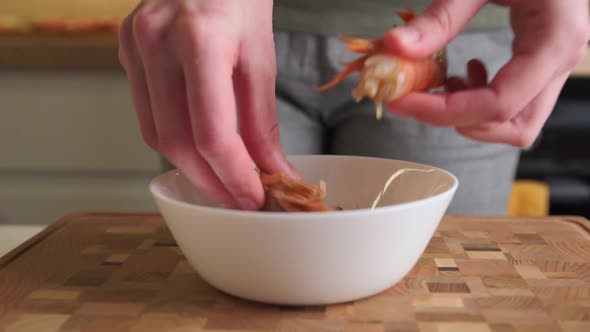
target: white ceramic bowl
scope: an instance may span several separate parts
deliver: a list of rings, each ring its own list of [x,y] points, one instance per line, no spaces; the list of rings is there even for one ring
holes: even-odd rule
[[[228,210],[219,208],[203,197],[176,171],[167,172],[153,179],[150,188],[157,205],[179,246],[190,263],[203,279],[220,290],[238,297],[261,302],[289,305],[319,305],[351,301],[370,296],[383,291],[400,281],[413,267],[427,246],[457,189],[458,181],[450,172],[426,165],[394,160],[346,156],[293,156],[289,159],[307,180],[315,183],[323,179],[327,184],[327,203],[343,207],[344,211],[313,213],[294,213]],[[409,171],[396,178],[382,197],[380,205],[372,210],[371,205],[391,175],[403,168],[420,169],[429,171]]]

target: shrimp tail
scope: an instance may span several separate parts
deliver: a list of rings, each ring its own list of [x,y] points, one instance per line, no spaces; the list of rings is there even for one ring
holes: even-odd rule
[[[358,53],[368,53],[380,48],[382,43],[381,40],[369,40],[369,39],[340,35],[339,38],[346,46],[346,48],[350,51]]]
[[[417,15],[416,13],[410,6],[406,5],[406,11],[399,11],[395,13],[406,23],[410,21],[416,17]]]
[[[341,39],[349,51],[366,54],[364,56],[354,61],[345,64],[345,69],[336,75],[332,80],[317,88],[317,91],[323,92],[332,88],[343,81],[347,76],[356,71],[361,71],[364,65],[364,62],[372,55],[379,52],[383,47],[383,41],[380,39],[373,40],[362,38],[347,36],[343,35],[339,35],[339,39]],[[407,5],[406,7],[406,11],[397,12],[397,15],[406,22],[412,20],[416,15],[415,11]]]
[[[347,76],[356,71],[360,71],[363,67],[366,60],[369,56],[367,55],[348,63],[343,71],[339,72],[332,80],[321,86],[316,89],[321,92],[328,90],[332,88],[343,81]]]
[[[321,92],[328,90],[341,82],[354,71],[359,71],[361,80],[352,92],[352,97],[358,102],[365,97],[372,99],[376,104],[376,116],[378,120],[382,117],[383,109],[382,103],[391,101],[402,97],[412,92],[429,90],[443,84],[446,79],[447,63],[447,56],[445,47],[428,57],[415,59],[408,59],[390,54],[386,50],[382,39],[373,40],[355,37],[339,36],[349,51],[365,54],[360,58],[345,65],[344,70],[336,75],[331,81],[321,86],[317,90]],[[395,13],[405,22],[409,22],[417,16],[416,12],[407,5],[406,10]]]

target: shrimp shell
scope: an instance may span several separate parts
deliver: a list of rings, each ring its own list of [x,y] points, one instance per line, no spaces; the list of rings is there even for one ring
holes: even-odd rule
[[[326,196],[326,185],[324,181],[320,181],[319,185],[310,184],[302,181],[291,179],[280,173],[268,174],[258,170],[259,175],[265,192],[266,200],[264,210],[273,211],[277,210],[291,212],[314,212],[331,211],[336,210],[322,203]]]

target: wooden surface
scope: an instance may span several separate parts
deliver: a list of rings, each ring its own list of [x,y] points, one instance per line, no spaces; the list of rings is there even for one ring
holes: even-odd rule
[[[355,302],[323,307],[280,307],[248,302],[224,294],[210,287],[189,266],[158,214],[110,214],[88,213],[69,216],[54,224],[0,260],[0,331],[334,331],[590,331],[590,222],[584,219],[569,217],[535,218],[500,218],[446,217],[419,261],[405,279],[381,294]]]

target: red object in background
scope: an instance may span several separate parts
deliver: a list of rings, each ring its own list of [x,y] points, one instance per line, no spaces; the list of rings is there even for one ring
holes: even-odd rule
[[[86,31],[90,32],[107,31],[117,31],[119,24],[119,18],[106,18],[104,19],[83,19],[72,21],[66,23],[66,30],[72,32],[77,32]]]
[[[40,21],[36,21],[32,22],[31,27],[33,31],[46,32],[57,32],[66,30],[67,25],[64,19],[57,18],[55,19],[49,19]]]

